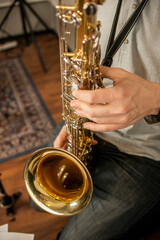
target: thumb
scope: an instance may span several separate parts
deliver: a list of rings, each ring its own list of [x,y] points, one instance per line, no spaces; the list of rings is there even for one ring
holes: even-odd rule
[[[120,68],[111,68],[104,66],[100,66],[100,70],[102,74],[102,77],[105,78],[109,78],[109,79],[114,81],[114,83],[118,83],[119,82],[123,79],[125,78],[128,73],[128,72]]]
[[[53,144],[53,146],[58,148],[62,148],[65,144],[66,143],[68,134],[65,129],[65,126],[63,126],[60,132],[56,138]]]

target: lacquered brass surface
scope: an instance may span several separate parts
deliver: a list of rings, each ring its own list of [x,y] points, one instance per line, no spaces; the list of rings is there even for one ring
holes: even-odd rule
[[[59,41],[60,51],[61,73],[62,98],[63,114],[63,118],[65,122],[65,127],[68,134],[68,138],[67,151],[55,148],[47,148],[41,149],[33,154],[26,163],[24,174],[25,183],[29,194],[36,204],[46,211],[50,213],[61,215],[72,215],[82,211],[87,206],[91,199],[93,190],[93,185],[91,177],[86,167],[90,166],[92,145],[91,143],[93,134],[92,131],[86,129],[82,126],[88,119],[76,115],[75,110],[70,107],[70,101],[74,99],[72,91],[76,89],[89,90],[93,90],[99,87],[103,87],[99,66],[100,60],[100,51],[99,47],[100,31],[100,22],[97,22],[97,5],[103,3],[103,0],[76,0],[74,5],[70,5],[68,0],[68,5],[64,5],[63,1],[59,0],[59,4],[57,7],[57,16],[59,20]],[[74,49],[69,50],[68,43],[68,37],[71,33],[75,41]],[[70,24],[73,28],[73,32],[70,32]]]
[[[34,153],[29,159],[26,164],[24,172],[24,176],[26,187],[31,197],[36,204],[43,209],[48,212],[53,214],[70,216],[77,213],[83,210],[88,204],[92,196],[93,187],[92,180],[89,173],[87,169],[78,158],[75,158],[75,156],[65,150],[63,150],[56,148],[42,148]],[[66,172],[68,175],[64,180],[63,177]],[[61,172],[63,166],[66,166],[64,170]]]
[[[92,131],[83,128],[84,122],[89,121],[85,118],[83,118],[76,115],[74,110],[70,106],[70,101],[75,98],[72,95],[72,91],[75,89],[92,90],[98,87],[103,87],[103,85],[99,68],[100,62],[100,51],[99,47],[100,33],[100,22],[97,21],[97,4],[102,4],[104,1],[90,0],[76,0],[74,5],[69,5],[70,0],[67,5],[63,5],[63,0],[57,7],[58,11],[59,25],[59,39],[61,67],[62,97],[63,114],[63,118],[65,122],[66,132],[67,130],[69,138],[67,150],[71,152],[87,165],[90,158],[90,154],[92,149],[91,144],[93,134]],[[68,38],[71,33],[74,40],[75,38],[75,44],[74,48],[69,52],[68,45]],[[72,32],[70,32],[70,25],[72,25]]]

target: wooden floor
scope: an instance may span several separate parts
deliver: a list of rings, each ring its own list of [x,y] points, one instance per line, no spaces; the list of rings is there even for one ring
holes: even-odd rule
[[[27,233],[31,233],[35,234],[35,240],[55,240],[57,234],[65,224],[68,218],[48,214],[44,213],[37,212],[29,206],[28,195],[26,189],[24,185],[23,176],[23,171],[25,163],[29,155],[20,157],[4,163],[0,164],[0,171],[2,175],[3,184],[8,194],[10,195],[15,192],[20,191],[22,194],[15,204],[16,216],[15,214],[16,220],[13,222],[9,222],[4,209],[0,208],[0,225],[4,224],[9,223],[9,231]],[[55,122],[57,124],[62,120],[61,113],[61,95],[60,72],[59,57],[58,40],[56,36],[48,34],[37,35],[38,44],[47,70],[47,72],[44,72],[39,61],[37,54],[33,45],[25,46],[23,39],[19,39],[19,43],[18,48],[5,52],[0,52],[0,59],[19,55],[21,58],[38,89],[38,90]],[[159,232],[140,240],[160,240],[160,232]]]
[[[19,43],[18,48],[5,52],[0,52],[0,59],[16,56],[20,56],[24,64],[32,78],[38,90],[46,105],[56,124],[57,124],[62,120],[61,109],[61,97],[60,70],[59,57],[58,40],[56,36],[49,34],[43,34],[36,37],[38,42],[39,48],[41,52],[47,71],[45,73],[42,68],[37,54],[33,45],[25,46],[23,39],[18,39]],[[9,222],[9,231],[17,232],[31,233],[35,233],[35,240],[55,240],[57,234],[65,224],[68,218],[56,216],[45,213],[40,213],[35,211],[29,206],[28,195],[26,189],[24,185],[23,176],[23,171],[25,163],[28,157],[28,155],[0,164],[0,171],[2,175],[3,184],[5,188],[7,193],[10,195],[15,192],[19,191],[23,194],[21,196],[17,201],[15,206],[16,214],[16,220],[13,222]],[[8,223],[8,217],[6,217],[4,209],[0,208],[0,225]]]

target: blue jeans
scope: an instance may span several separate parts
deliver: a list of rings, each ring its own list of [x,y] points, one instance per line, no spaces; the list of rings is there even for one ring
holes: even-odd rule
[[[93,152],[92,169],[91,173],[94,185],[94,190],[92,200],[84,211],[71,217],[58,238],[60,240],[114,240],[122,239],[124,240],[139,239],[139,236],[143,235],[150,229],[152,224],[155,228],[158,224],[159,212],[156,212],[160,205],[160,163],[144,157],[130,155],[119,151],[114,145],[105,142],[98,139],[99,143],[95,146],[93,146]],[[57,132],[55,132],[50,142],[51,146],[57,133]],[[59,126],[58,133],[61,127]]]

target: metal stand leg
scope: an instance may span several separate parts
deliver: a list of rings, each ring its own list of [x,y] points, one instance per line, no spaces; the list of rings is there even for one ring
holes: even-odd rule
[[[6,14],[2,20],[0,24],[0,31],[3,25],[6,21],[10,13],[15,5],[17,1],[18,0],[15,0],[12,4],[8,10]]]
[[[24,35],[25,36],[26,44],[27,45],[29,45],[29,40],[26,28],[25,18],[25,14],[22,2],[21,0],[20,3],[19,8],[22,22]]]
[[[2,27],[6,21],[10,14],[16,3],[18,3],[18,5],[20,9],[21,18],[22,22],[23,29],[26,42],[27,46],[29,43],[29,41],[27,32],[26,28],[26,24],[27,22],[30,32],[32,41],[34,45],[38,56],[42,67],[44,72],[46,72],[46,68],[43,61],[36,39],[33,32],[32,27],[26,12],[25,7],[25,5],[40,22],[46,29],[48,31],[54,34],[54,31],[50,29],[47,25],[41,18],[37,13],[29,4],[26,0],[14,0],[13,4],[10,6],[6,14],[2,20],[0,24],[0,29],[1,31]]]
[[[47,31],[52,33],[55,34],[55,32],[47,26],[47,25],[37,13],[28,3],[28,2],[25,1],[27,0],[22,0],[23,2],[33,14],[39,21],[46,29]]]
[[[27,14],[23,4],[22,5],[23,0],[22,0],[20,4],[21,13],[22,19],[23,17],[24,27],[26,31],[25,24],[25,20],[28,25],[30,32],[33,44],[34,44],[36,51],[40,61],[42,67],[44,72],[46,72],[46,68],[43,61],[40,51],[38,47],[36,39],[33,32],[31,24],[29,20],[29,18]],[[25,34],[27,35],[26,32]]]
[[[1,179],[0,180],[0,207],[4,208],[6,209],[6,213],[8,217],[9,215],[9,221],[13,221],[15,220],[14,213],[14,204],[16,200],[20,197],[21,193],[19,192],[15,193],[11,196],[7,195],[2,184]],[[1,173],[0,175],[1,177]]]

